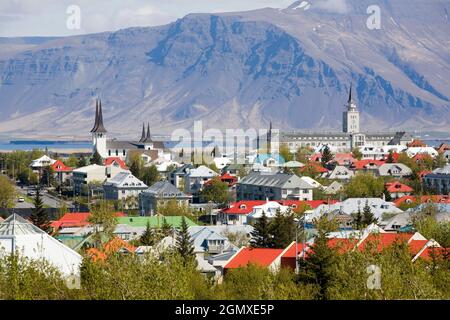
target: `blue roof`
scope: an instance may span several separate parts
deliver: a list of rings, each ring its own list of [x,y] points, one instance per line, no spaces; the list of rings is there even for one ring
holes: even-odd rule
[[[267,159],[271,158],[275,159],[278,163],[279,164],[284,164],[285,162],[285,161],[284,157],[279,154],[258,154],[258,155],[255,160],[255,163],[263,164]]]

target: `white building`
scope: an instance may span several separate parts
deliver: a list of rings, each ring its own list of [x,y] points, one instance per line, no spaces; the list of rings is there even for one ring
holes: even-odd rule
[[[46,155],[43,155],[43,156],[37,159],[31,161],[30,168],[33,170],[39,170],[43,168],[48,167],[52,165],[57,161],[53,159],[52,159]]]
[[[247,220],[246,223],[247,223],[255,219],[258,219],[262,217],[263,211],[269,220],[270,219],[274,218],[278,210],[282,214],[289,212],[291,208],[288,206],[281,205],[279,202],[273,201],[267,201],[264,205],[254,206],[252,212],[247,216]]]
[[[107,179],[103,186],[105,194],[105,198],[109,200],[126,200],[130,198],[135,198],[137,199],[140,193],[149,187],[143,182],[134,176],[131,172],[127,171],[123,171],[118,173],[111,178]]]
[[[87,166],[78,168],[73,170],[72,176],[74,191],[77,194],[84,193],[83,186],[86,186],[90,183],[96,182],[102,184],[106,180],[113,177],[120,172],[130,172],[127,170],[123,169],[119,166],[102,166],[95,164]]]
[[[434,157],[438,156],[438,154],[437,150],[432,147],[411,147],[406,150],[406,152],[407,156],[411,158],[412,158],[418,154],[427,154],[434,158]]]
[[[220,175],[218,173],[203,165],[196,168],[187,169],[187,173],[184,179],[185,184],[184,188],[184,192],[189,193],[196,193],[200,191],[203,187],[204,183],[215,177]]]
[[[64,277],[73,275],[78,276],[82,259],[81,255],[63,244],[29,222],[16,214],[13,214],[0,224],[0,256],[18,253],[29,259],[36,260],[45,260],[58,269]]]

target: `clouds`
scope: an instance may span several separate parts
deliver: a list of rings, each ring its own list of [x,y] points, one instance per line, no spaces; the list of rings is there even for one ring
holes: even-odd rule
[[[193,12],[217,12],[250,10],[265,7],[285,8],[294,0],[126,0],[37,0],[0,0],[0,36],[47,36],[70,35],[110,31],[135,26],[152,26],[166,24]],[[66,22],[69,16],[66,11],[70,5],[79,6],[81,13],[81,28],[77,30],[71,30],[66,27]]]

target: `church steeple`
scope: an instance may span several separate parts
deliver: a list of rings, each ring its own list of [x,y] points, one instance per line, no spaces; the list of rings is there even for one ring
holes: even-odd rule
[[[107,131],[104,126],[103,121],[102,109],[101,100],[98,100],[96,104],[96,116],[94,128],[90,131],[93,133],[106,133]]]
[[[98,125],[98,99],[96,99],[96,104],[95,119],[94,126],[91,130],[90,132],[92,133],[93,131],[94,133]]]
[[[139,141],[139,142],[143,142],[145,140],[146,136],[145,128],[145,124],[143,122],[142,131],[141,137]]]
[[[149,141],[151,140],[150,129],[149,122],[147,126],[147,131],[146,140],[150,140]]]

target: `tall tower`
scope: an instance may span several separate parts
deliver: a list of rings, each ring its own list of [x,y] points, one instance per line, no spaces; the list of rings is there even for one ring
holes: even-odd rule
[[[270,121],[270,124],[269,129],[267,135],[267,140],[266,145],[267,149],[267,153],[270,154],[272,153],[272,121]]]
[[[102,158],[107,158],[108,156],[107,152],[106,139],[106,134],[107,132],[104,126],[103,121],[102,109],[101,100],[96,100],[96,108],[95,123],[93,128],[91,131],[92,137],[93,149],[99,153]]]
[[[352,98],[352,86],[351,84],[350,89],[349,96],[347,104],[347,109],[343,114],[343,132],[346,133],[359,133],[360,129],[360,117],[359,112],[355,103],[353,99]]]

